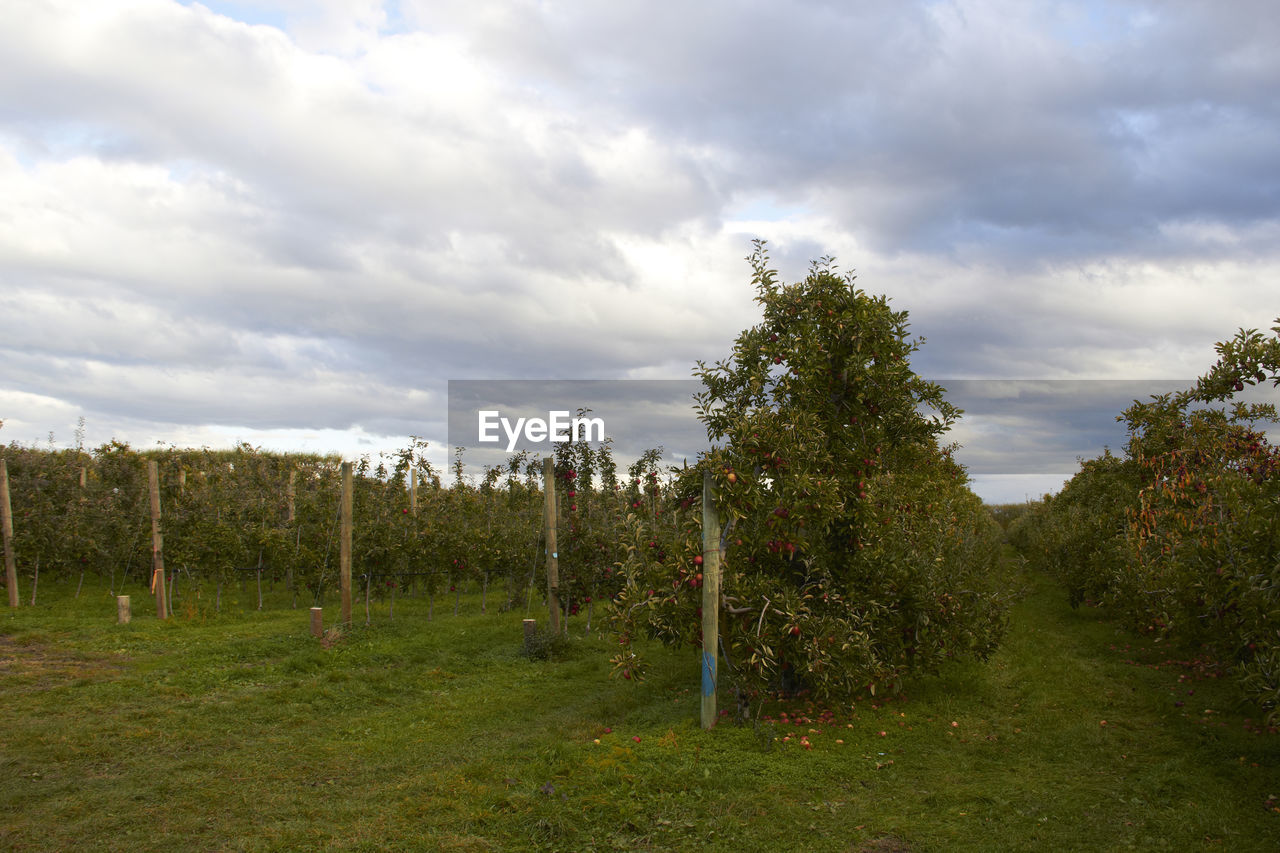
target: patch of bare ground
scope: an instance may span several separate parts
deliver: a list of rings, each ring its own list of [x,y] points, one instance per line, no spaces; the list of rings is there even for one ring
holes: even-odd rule
[[[850,848],[850,853],[909,853],[912,849],[908,843],[899,839],[891,837],[885,837],[865,842],[854,848]]]
[[[18,641],[11,637],[0,636],[0,683],[5,691],[26,692],[47,689],[80,680],[106,678],[120,670],[120,663],[105,658],[94,657],[60,648],[50,643]]]

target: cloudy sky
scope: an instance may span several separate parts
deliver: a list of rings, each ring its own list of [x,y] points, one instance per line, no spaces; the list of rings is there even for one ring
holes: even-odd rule
[[[1212,346],[1240,327],[1268,328],[1280,313],[1280,10],[1274,0],[756,2],[255,0],[4,0],[0,19],[0,441],[70,443],[82,415],[90,446],[115,437],[138,446],[251,444],[358,454],[429,438],[437,464],[445,460],[447,379],[688,378],[693,361],[727,356],[732,337],[757,319],[745,257],[753,237],[767,238],[783,278],[801,278],[811,259],[830,254],[870,292],[888,294],[927,341],[914,366],[933,379],[1191,379],[1213,360]],[[1020,499],[1045,485],[1042,481],[983,482],[988,499]]]

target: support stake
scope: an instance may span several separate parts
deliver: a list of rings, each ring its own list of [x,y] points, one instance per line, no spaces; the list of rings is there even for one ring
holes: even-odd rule
[[[351,586],[353,513],[353,464],[345,461],[341,467],[342,477],[340,555],[341,617],[342,624],[350,628],[352,619],[352,590]]]
[[[550,628],[551,636],[558,636],[561,629],[561,614],[558,585],[558,555],[556,530],[558,521],[557,516],[554,459],[548,455],[543,464],[545,503],[546,551],[547,581]]]
[[[158,468],[157,460],[148,460],[148,480],[152,533],[153,567],[152,590],[155,595],[158,619],[168,619],[167,587],[165,581],[165,572],[163,558],[163,540],[161,528],[161,513]]]
[[[720,537],[721,533],[712,474],[704,470],[702,499],[703,515],[703,566],[701,669],[702,673],[701,724],[703,729],[711,729],[716,723],[716,696],[718,673],[718,634],[720,587]]]
[[[6,461],[0,458],[0,524],[2,531],[5,572],[9,607],[17,608],[20,602],[18,589],[13,540],[14,536],[13,529],[9,486]]]

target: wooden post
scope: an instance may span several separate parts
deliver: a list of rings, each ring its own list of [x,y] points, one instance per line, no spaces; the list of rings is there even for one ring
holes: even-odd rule
[[[2,533],[6,581],[9,607],[19,607],[19,598],[16,569],[16,559],[14,554],[12,513],[6,460],[0,458],[0,526]]]
[[[341,526],[340,541],[341,622],[350,628],[352,617],[352,591],[351,587],[353,511],[353,467],[351,462],[343,462],[342,468]]]
[[[163,559],[163,541],[160,522],[161,518],[158,465],[157,460],[148,460],[148,479],[152,532],[153,566],[152,591],[155,595],[158,619],[168,619],[167,590],[166,586]]]
[[[117,598],[117,618],[118,624],[128,624],[131,620],[131,597],[128,595],[119,595]]]
[[[554,459],[549,456],[544,461],[543,469],[544,489],[544,518],[546,533],[546,560],[550,631],[552,636],[558,636],[561,629],[561,616],[558,585],[558,568],[556,491],[554,479]]]
[[[524,649],[526,654],[530,653],[536,638],[536,620],[532,619],[524,619],[522,623],[523,625],[523,631]]]
[[[703,509],[703,578],[701,663],[702,675],[701,724],[703,729],[711,729],[716,723],[716,696],[718,673],[718,625],[720,590],[720,539],[721,533],[712,474],[709,470],[704,472],[702,501]]]
[[[321,607],[312,607],[310,610],[310,629],[311,633],[314,637],[319,638],[323,636],[323,612]]]
[[[287,517],[286,522],[290,525],[294,525],[296,521],[296,478],[297,472],[296,468],[290,468],[286,494],[287,503],[286,508]],[[287,584],[292,597],[291,607],[297,608],[297,587],[295,581],[294,568],[291,560],[287,570]],[[300,547],[301,527],[296,527],[295,532],[295,555]]]
[[[417,507],[417,484],[416,469],[412,466],[409,470],[409,507],[411,515],[416,515]]]
[[[82,519],[85,512],[85,506],[87,499],[84,495],[87,483],[87,469],[84,465],[79,468],[79,483],[80,491],[78,499],[79,509],[79,515]],[[75,598],[78,599],[82,588],[86,570],[86,558],[82,553],[79,578]]]

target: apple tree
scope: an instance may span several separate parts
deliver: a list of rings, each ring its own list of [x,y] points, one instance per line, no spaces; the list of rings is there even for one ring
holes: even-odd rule
[[[1219,360],[1190,390],[1133,405],[1123,413],[1130,430],[1129,454],[1142,473],[1142,482],[1128,528],[1129,555],[1114,598],[1144,629],[1205,646],[1233,668],[1246,695],[1268,710],[1273,721],[1280,711],[1280,452],[1267,438],[1267,427],[1278,422],[1275,405],[1234,399],[1249,385],[1280,385],[1280,327],[1271,339],[1246,329],[1218,346]]]
[[[1134,403],[1121,414],[1130,434],[1123,460],[1109,455],[1085,462],[1061,493],[1042,502],[1011,529],[1011,537],[1032,563],[1050,569],[1066,582],[1074,603],[1083,598],[1107,604],[1128,615],[1137,629],[1191,646],[1236,673],[1244,694],[1276,717],[1280,712],[1280,487],[1280,452],[1268,437],[1268,428],[1277,422],[1276,406],[1238,398],[1249,385],[1280,386],[1280,327],[1270,339],[1255,330],[1243,330],[1217,346],[1218,360],[1192,388]]]
[[[781,285],[760,241],[749,259],[762,320],[738,336],[729,359],[695,369],[704,386],[696,402],[714,448],[668,490],[674,511],[684,507],[682,528],[650,536],[641,512],[633,512],[624,531],[626,587],[614,601],[622,650],[613,662],[623,675],[643,673],[643,662],[629,641],[648,634],[670,642],[699,642],[696,615],[701,582],[698,492],[702,469],[714,474],[723,529],[722,638],[728,675],[745,691],[810,688],[822,696],[848,696],[864,689],[897,690],[903,677],[959,655],[984,656],[996,647],[1004,626],[1004,598],[997,572],[1000,528],[968,486],[965,472],[940,440],[961,413],[946,401],[943,388],[914,374],[909,360],[924,341],[909,336],[907,314],[858,288],[852,275],[839,275],[830,258],[814,263],[803,282]]]
[[[1129,517],[1137,506],[1141,472],[1133,459],[1115,455],[1107,449],[1102,456],[1082,462],[1080,469],[1057,495],[1051,496],[1010,525],[1009,538],[1032,566],[1057,577],[1066,586],[1070,606],[1101,603],[1113,589],[1128,557],[1125,533]]]

